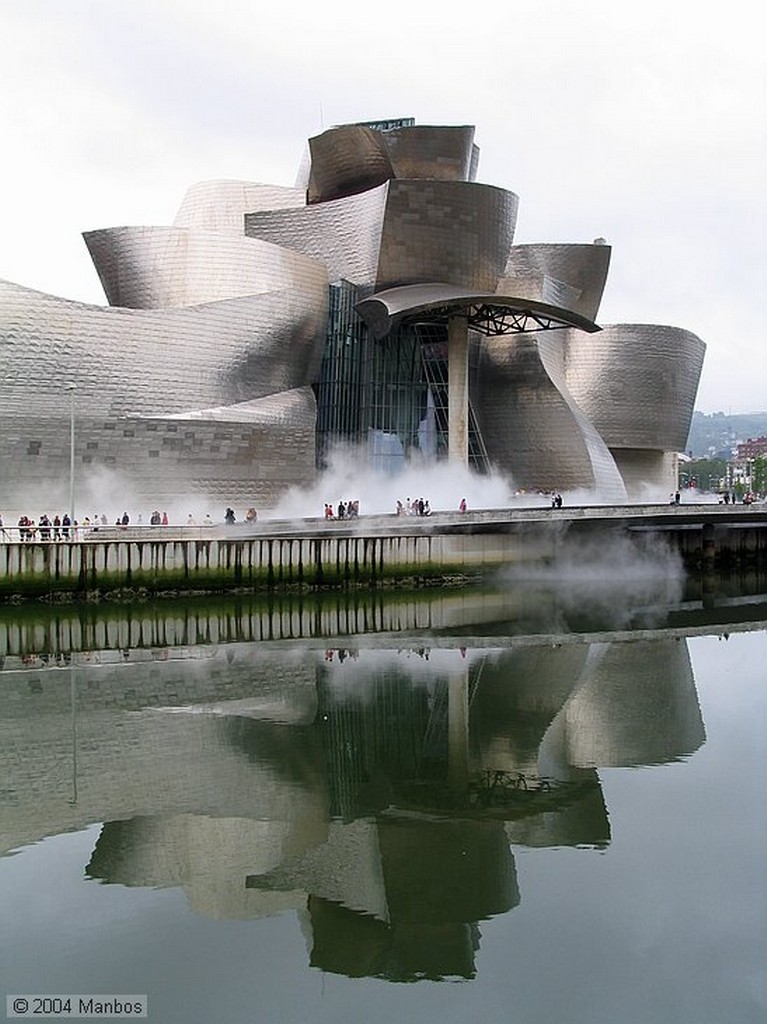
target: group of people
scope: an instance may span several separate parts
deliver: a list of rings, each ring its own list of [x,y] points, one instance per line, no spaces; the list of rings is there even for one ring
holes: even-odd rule
[[[61,540],[69,540],[71,531],[74,537],[71,518],[66,512],[63,516],[55,515],[52,520],[44,512],[39,518],[37,524],[27,515],[20,516],[18,523],[18,533],[20,541],[33,541],[36,535],[40,541]],[[2,518],[0,518],[0,530],[5,533]],[[77,522],[73,525],[77,527]]]
[[[416,516],[427,516],[431,515],[431,510],[429,501],[422,498],[417,498],[412,500],[408,497],[403,505],[402,500],[397,500],[395,511],[397,516],[407,515]]]
[[[359,514],[359,500],[340,501],[335,511],[332,503],[325,503],[324,508],[324,518],[327,520],[341,520],[358,518]]]
[[[36,539],[43,542],[56,541],[79,540],[86,532],[97,532],[99,528],[108,525],[108,520],[105,514],[94,514],[93,517],[87,516],[81,521],[73,520],[67,512],[62,515],[56,514],[51,519],[47,513],[42,513],[36,522],[24,513],[20,516],[17,524],[18,536],[21,541],[29,542]],[[116,526],[127,527],[130,521],[129,513],[125,512],[115,522]],[[7,537],[7,531],[0,516],[0,531]],[[167,512],[162,522],[167,525]]]
[[[733,491],[732,493],[725,491],[720,497],[720,503],[736,505],[737,501],[737,494]],[[742,498],[742,503],[745,505],[751,505],[757,500],[756,496],[750,492],[745,492]]]

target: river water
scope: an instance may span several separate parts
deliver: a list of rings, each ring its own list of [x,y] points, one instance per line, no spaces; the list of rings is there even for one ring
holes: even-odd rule
[[[254,598],[118,607],[0,609],[0,973],[4,994],[147,994],[149,1019],[166,1024],[207,1022],[566,1022],[570,1024],[755,1024],[767,1015],[767,803],[763,797],[767,756],[767,587],[763,578],[694,583],[653,579],[518,582],[506,588],[259,602]]]

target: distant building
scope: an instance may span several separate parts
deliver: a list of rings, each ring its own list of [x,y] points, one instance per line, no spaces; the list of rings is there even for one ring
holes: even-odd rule
[[[3,390],[0,412],[0,465],[7,508],[67,494],[70,455],[70,381],[74,386],[76,472],[79,479],[112,471],[137,500],[159,505],[192,493],[223,505],[237,500],[269,507],[291,485],[309,483],[336,440],[359,445],[369,464],[391,470],[408,460],[454,459],[483,472],[493,467],[525,489],[585,489],[612,501],[676,487],[676,455],[686,444],[705,348],[699,337],[676,327],[630,324],[598,328],[596,320],[612,253],[602,237],[589,244],[514,244],[518,199],[512,191],[476,182],[479,155],[472,126],[419,126],[410,118],[338,126],[313,137],[295,189],[238,181],[208,181],[190,188],[172,226],[114,227],[84,235],[110,306],[84,305],[0,281],[0,344]]]
[[[762,436],[756,439],[749,438],[747,441],[738,443],[736,450],[736,462],[742,462],[751,459],[767,456],[767,436]]]

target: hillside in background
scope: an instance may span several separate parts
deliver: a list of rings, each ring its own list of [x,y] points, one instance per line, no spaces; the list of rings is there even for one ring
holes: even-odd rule
[[[686,450],[693,458],[716,457],[729,459],[733,448],[738,442],[767,435],[767,412],[760,412],[730,415],[719,412],[711,414],[705,414],[694,411]]]

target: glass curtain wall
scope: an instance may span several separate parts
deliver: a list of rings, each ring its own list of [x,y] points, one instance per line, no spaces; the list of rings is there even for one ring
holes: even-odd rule
[[[332,445],[340,443],[356,446],[367,442],[369,428],[371,375],[371,362],[374,343],[355,309],[356,303],[369,293],[369,289],[362,289],[345,280],[330,286],[329,318],[325,348],[316,390],[318,410],[317,419],[317,466],[321,469],[326,468]]]
[[[377,469],[394,473],[412,459],[429,462],[448,456],[448,378],[447,327],[441,324],[412,324],[399,327],[381,341],[373,341],[354,307],[369,292],[344,281],[331,285],[329,322],[326,345],[316,390],[318,406],[317,435],[317,466],[326,468],[332,447],[338,443],[365,448],[368,463]],[[487,471],[487,455],[470,402],[469,415],[469,462],[479,472]],[[479,345],[477,337],[470,343],[470,385],[475,379]]]

